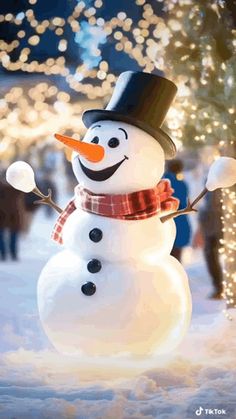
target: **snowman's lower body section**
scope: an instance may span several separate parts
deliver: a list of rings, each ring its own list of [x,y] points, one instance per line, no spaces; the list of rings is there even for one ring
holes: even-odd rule
[[[131,264],[102,262],[102,267],[98,273],[88,273],[87,262],[80,258],[73,252],[66,250],[54,256],[43,269],[38,284],[38,301],[40,317],[45,331],[55,348],[61,353],[74,355],[83,353],[87,356],[108,356],[147,357],[153,355],[164,354],[171,351],[181,342],[188,328],[191,316],[191,300],[187,276],[184,270],[177,260],[170,256],[163,257],[161,261],[151,265],[141,264],[137,261]],[[92,282],[96,288],[94,294],[89,296],[84,294],[81,289],[88,282]]]

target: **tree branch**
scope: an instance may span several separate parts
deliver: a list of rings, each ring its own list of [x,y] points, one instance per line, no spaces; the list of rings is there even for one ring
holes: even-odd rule
[[[58,206],[56,205],[52,199],[52,193],[51,189],[48,189],[48,195],[44,195],[37,187],[35,187],[32,192],[34,193],[41,198],[41,199],[35,202],[35,204],[41,204],[48,205],[57,211],[57,212],[62,213],[63,210]]]
[[[188,214],[193,212],[197,212],[198,211],[194,208],[193,208],[203,197],[208,191],[207,188],[204,188],[202,192],[198,195],[192,203],[188,200],[188,204],[186,208],[182,209],[162,217],[160,219],[163,223],[173,218],[175,218],[181,215]]]

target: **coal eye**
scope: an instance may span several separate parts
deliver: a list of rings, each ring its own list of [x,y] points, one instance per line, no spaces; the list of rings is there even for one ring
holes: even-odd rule
[[[119,146],[120,142],[118,138],[114,137],[112,138],[108,141],[108,146],[112,148],[114,148],[118,146]]]
[[[96,136],[91,140],[91,144],[92,143],[98,144],[99,143],[99,139],[98,136]]]

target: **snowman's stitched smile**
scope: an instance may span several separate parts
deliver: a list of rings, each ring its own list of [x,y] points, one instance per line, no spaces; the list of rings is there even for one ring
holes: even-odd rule
[[[90,179],[94,181],[104,181],[110,178],[117,170],[126,159],[128,159],[127,155],[126,157],[125,155],[124,158],[119,162],[114,165],[101,170],[95,171],[90,169],[83,165],[79,158],[79,162],[82,170],[86,176]]]

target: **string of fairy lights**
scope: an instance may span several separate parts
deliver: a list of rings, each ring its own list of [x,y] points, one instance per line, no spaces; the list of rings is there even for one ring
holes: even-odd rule
[[[138,23],[137,27],[133,24],[133,20],[127,16],[125,12],[119,12],[117,16],[106,22],[103,18],[95,16],[97,9],[101,8],[103,4],[101,0],[96,0],[93,7],[87,8],[85,2],[81,1],[77,4],[72,13],[67,19],[56,17],[39,21],[36,18],[33,9],[29,9],[16,15],[9,13],[5,15],[0,15],[0,22],[7,22],[19,27],[17,34],[17,39],[8,44],[1,40],[0,47],[0,57],[3,67],[10,71],[17,71],[21,70],[28,73],[42,73],[48,76],[53,75],[59,75],[64,77],[70,88],[85,95],[90,99],[94,99],[98,97],[104,97],[111,93],[116,77],[109,69],[109,63],[103,60],[100,63],[98,68],[89,68],[83,63],[77,67],[74,74],[70,72],[65,59],[63,55],[57,58],[48,58],[43,63],[36,60],[30,61],[31,48],[40,44],[41,37],[47,29],[53,31],[60,39],[58,43],[58,51],[64,53],[67,49],[68,41],[63,38],[64,30],[65,25],[69,25],[73,33],[77,33],[80,29],[79,19],[87,19],[88,24],[97,28],[102,28],[105,36],[111,36],[115,43],[115,49],[118,51],[123,51],[132,57],[145,71],[150,72],[154,70],[155,64],[148,54],[150,47],[145,55],[144,43],[151,46],[150,29],[152,25],[153,38],[157,37],[161,39],[167,35],[162,30],[164,25],[163,20],[154,14],[151,5],[145,3],[145,1],[137,0],[137,5],[143,7],[143,17]],[[21,40],[27,38],[28,47],[24,47],[20,51],[18,59],[11,60],[11,53],[17,48],[19,48]],[[27,20],[31,28],[35,31],[34,35],[27,35],[26,31],[20,28],[24,20]],[[102,51],[98,47],[92,54],[100,56]],[[97,78],[101,83],[95,87],[92,81]],[[31,5],[36,4],[37,1],[28,0]],[[91,79],[91,82],[85,83],[86,78]],[[162,23],[160,27],[156,29],[158,23]]]
[[[39,74],[39,78],[43,76],[48,77],[57,75],[63,78],[71,90],[77,92],[90,100],[101,100],[97,103],[100,108],[111,94],[117,77],[112,71],[108,62],[103,59],[99,45],[91,52],[101,58],[97,66],[90,67],[85,63],[79,64],[74,71],[70,69],[64,56],[69,43],[64,37],[65,26],[68,25],[76,35],[81,29],[81,21],[87,20],[89,26],[102,30],[105,37],[109,37],[115,50],[124,52],[137,62],[145,71],[150,72],[159,64],[159,69],[163,68],[163,60],[160,56],[160,62],[156,63],[156,45],[165,46],[168,42],[169,30],[164,23],[163,19],[154,14],[152,7],[143,0],[137,0],[137,7],[141,8],[142,18],[136,23],[122,11],[108,21],[95,15],[103,5],[102,0],[96,0],[92,7],[86,7],[86,3],[82,1],[78,2],[71,15],[65,19],[57,16],[41,21],[37,20],[33,8],[37,1],[29,0],[30,8],[15,15],[9,13],[0,16],[0,22],[8,22],[17,28],[16,39],[9,43],[0,40],[0,58],[3,67],[13,73],[20,70],[25,73]],[[55,130],[55,126],[63,133],[70,130],[76,131],[80,137],[84,130],[80,117],[87,104],[86,100],[80,100],[79,104],[74,102],[68,88],[64,91],[59,90],[58,86],[47,80],[47,82],[34,82],[35,85],[28,89],[25,85],[11,88],[0,101],[0,112],[1,116],[0,129],[2,136],[0,147],[0,155],[10,159],[21,149],[28,147],[30,143],[47,138]],[[58,50],[62,54],[56,58],[51,57],[42,62],[31,58],[31,50],[41,42],[41,37],[47,30],[55,33],[59,39]],[[23,25],[26,20],[35,34],[26,31]],[[14,60],[10,57],[16,49],[18,56],[14,55]],[[27,46],[21,47],[23,41]]]
[[[236,214],[235,210],[236,204],[236,195],[235,191],[231,188],[222,190],[222,200],[221,200],[223,212],[222,220],[223,226],[223,239],[221,239],[221,246],[220,253],[223,259],[223,269],[224,279],[223,283],[224,287],[224,296],[226,303],[227,308],[236,308],[236,298],[235,294],[236,280],[235,261],[236,247]],[[224,309],[224,313],[229,320],[232,320],[232,316]]]
[[[70,70],[65,58],[65,53],[69,43],[64,37],[65,26],[68,25],[73,33],[78,33],[81,28],[80,22],[87,18],[88,24],[96,29],[101,28],[105,37],[110,37],[116,51],[123,51],[136,61],[145,71],[150,72],[155,68],[154,55],[150,52],[156,43],[153,39],[158,38],[160,43],[167,44],[167,35],[163,20],[154,14],[151,6],[142,0],[137,0],[137,7],[141,7],[142,19],[136,24],[122,11],[107,22],[101,17],[96,17],[96,13],[103,5],[102,0],[95,0],[93,7],[86,7],[86,3],[82,1],[78,2],[69,18],[54,17],[41,21],[37,20],[33,8],[38,0],[29,0],[29,9],[16,15],[9,13],[0,16],[0,22],[8,22],[17,28],[16,39],[9,43],[0,40],[0,59],[3,67],[13,73],[20,70],[25,73],[39,74],[39,80],[42,75],[48,77],[56,75],[62,77],[72,91],[77,92],[90,100],[100,100],[97,106],[102,106],[101,101],[106,100],[111,94],[117,77],[112,71],[108,62],[101,57],[101,51],[98,44],[93,53],[101,58],[97,66],[91,68],[83,62],[77,66],[75,70]],[[31,142],[45,139],[55,130],[55,126],[63,133],[68,130],[75,131],[80,135],[84,134],[80,117],[87,104],[86,100],[80,100],[79,104],[71,100],[71,94],[68,89],[62,91],[48,79],[47,82],[36,82],[28,89],[26,85],[14,87],[7,91],[0,101],[0,131],[2,139],[0,146],[0,155],[10,159],[18,149],[28,147]],[[31,50],[41,42],[41,37],[47,30],[52,31],[59,37],[58,50],[62,54],[56,58],[51,57],[42,62],[31,58]],[[22,29],[25,19],[34,33]],[[12,54],[16,49],[18,57],[11,58]],[[27,46],[21,47],[23,41]]]
[[[67,19],[56,17],[39,21],[35,17],[34,10],[31,8],[14,16],[13,14],[0,15],[0,22],[8,22],[19,27],[17,34],[17,39],[8,44],[4,41],[0,41],[0,57],[3,67],[13,72],[20,70],[27,73],[39,73],[47,76],[56,75],[63,77],[71,89],[84,95],[91,100],[98,98],[102,99],[110,97],[117,76],[112,72],[108,62],[101,59],[97,67],[89,68],[85,63],[79,64],[73,73],[69,68],[63,55],[67,51],[68,41],[63,38],[65,25],[69,25],[73,33],[80,31],[80,19],[87,19],[88,24],[96,28],[102,28],[104,35],[112,40],[117,51],[123,51],[133,59],[144,71],[151,72],[156,68],[163,70],[177,83],[179,89],[177,100],[174,107],[170,110],[167,121],[167,125],[171,131],[174,139],[181,142],[183,137],[182,125],[187,123],[187,127],[192,128],[194,141],[201,143],[216,137],[221,138],[221,142],[229,139],[227,115],[223,116],[226,123],[220,124],[219,119],[222,110],[214,111],[214,115],[206,109],[200,110],[194,104],[190,77],[183,76],[184,70],[188,66],[189,75],[194,72],[196,66],[193,62],[188,65],[189,54],[196,50],[196,42],[190,42],[188,50],[181,51],[185,40],[180,19],[183,19],[183,12],[178,10],[175,18],[171,18],[166,22],[154,13],[152,6],[143,0],[136,0],[137,7],[142,7],[142,19],[136,24],[123,12],[119,12],[117,16],[107,21],[100,17],[96,17],[97,10],[101,8],[103,4],[101,0],[95,0],[93,7],[86,7],[86,3],[81,1],[77,4],[72,13]],[[57,58],[47,58],[43,63],[36,60],[30,60],[31,48],[39,44],[41,37],[47,29],[53,31],[59,37],[58,50],[63,54]],[[218,63],[214,63],[212,52],[214,48],[213,42],[209,36],[202,52],[202,75],[200,81],[203,86],[207,83],[212,71]],[[163,54],[173,35],[178,38],[173,44],[175,50],[180,49],[180,59],[178,65],[181,70],[181,74],[177,75],[176,70],[165,65],[165,53]],[[233,79],[232,75],[227,73],[227,66],[222,62],[218,82],[232,87]],[[20,49],[18,59],[11,60],[11,53],[20,46],[20,40],[27,38],[28,46]],[[26,31],[20,29],[25,18],[36,33],[27,35]],[[204,122],[204,128],[199,136],[197,125],[200,119]],[[235,110],[232,98],[232,105],[228,109],[229,117],[234,116]],[[97,47],[92,53],[101,57],[101,50]],[[195,5],[195,16],[192,12],[191,19],[198,15],[199,9]],[[33,5],[38,1],[30,0],[28,4]],[[168,7],[171,8],[172,2],[168,2]],[[199,17],[195,26],[199,26]]]
[[[165,24],[172,29],[168,45],[163,49],[163,57],[166,64],[164,73],[171,78],[174,74],[181,94],[177,96],[173,110],[174,118],[168,122],[171,131],[176,133],[175,138],[178,138],[190,146],[194,144],[214,144],[218,147],[216,158],[220,155],[227,155],[235,157],[235,87],[236,67],[234,58],[236,43],[235,32],[232,28],[227,10],[223,1],[216,1],[207,3],[201,0],[197,3],[190,0],[178,1],[171,0],[165,3],[168,10],[168,19]],[[236,308],[236,263],[235,259],[236,243],[235,237],[236,217],[235,207],[236,201],[236,188],[222,189],[222,211],[223,235],[220,252],[223,264],[224,284],[224,290],[223,295],[225,299],[227,308]],[[228,310],[223,310],[226,317],[231,320],[232,318]]]
[[[135,0],[135,7],[139,8],[141,18],[137,22],[121,10],[107,21],[102,16],[103,0],[88,1],[78,1],[71,14],[65,18],[57,16],[39,21],[33,7],[42,0],[28,0],[29,5],[28,9],[15,15],[8,13],[0,16],[0,24],[6,22],[12,25],[16,31],[16,38],[10,42],[0,40],[0,61],[4,69],[14,73],[20,70],[24,73],[38,75],[37,81],[13,85],[5,89],[0,102],[0,158],[11,161],[14,155],[34,142],[50,140],[55,130],[79,137],[83,135],[84,129],[81,119],[82,112],[89,107],[102,107],[111,94],[117,77],[112,63],[103,58],[102,43],[107,42],[115,51],[124,53],[136,62],[143,71],[151,72],[157,69],[162,71],[178,85],[178,95],[168,114],[166,126],[179,147],[186,145],[216,143],[221,153],[234,147],[235,114],[234,95],[234,76],[235,67],[234,56],[221,60],[218,53],[219,46],[212,35],[217,27],[222,27],[222,35],[218,38],[227,38],[227,48],[234,50],[236,46],[235,31],[221,24],[221,16],[225,11],[224,1],[215,0],[207,5],[201,0],[197,3],[192,0],[160,0],[168,14],[165,19],[156,15],[152,6],[145,0]],[[235,192],[232,188],[224,190],[222,196],[224,235],[220,252],[224,263],[224,295],[228,307],[236,307],[236,279],[234,253],[236,249],[235,234],[236,217],[234,208],[236,201]],[[72,69],[65,58],[69,42],[65,29],[70,28],[73,37],[79,36],[84,30],[83,21],[92,29],[92,54],[97,64],[89,66],[85,60]],[[39,46],[46,31],[52,31],[58,40],[57,45],[59,56],[39,61],[31,57],[35,47]],[[63,79],[67,88],[61,89],[50,76],[57,76]],[[73,98],[75,93],[80,95],[76,102]],[[25,30],[26,22],[31,30]],[[206,9],[210,17],[206,20]]]

